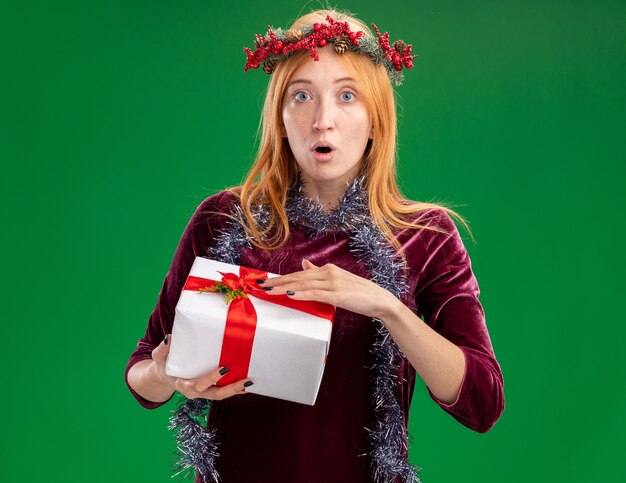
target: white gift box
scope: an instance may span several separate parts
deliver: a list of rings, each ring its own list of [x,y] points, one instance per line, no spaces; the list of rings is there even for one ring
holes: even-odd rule
[[[248,377],[255,383],[245,391],[253,393],[310,405],[315,403],[323,373],[332,330],[332,320],[281,305],[249,295],[257,316],[248,372]],[[183,290],[176,307],[170,350],[165,370],[168,375],[184,378],[195,378],[217,369],[219,365],[229,306],[225,303],[226,293]],[[239,275],[241,267],[196,256],[189,275],[219,281],[223,280],[221,272]],[[334,307],[324,304],[330,311],[334,315]],[[276,274],[268,273],[268,278],[276,277]]]

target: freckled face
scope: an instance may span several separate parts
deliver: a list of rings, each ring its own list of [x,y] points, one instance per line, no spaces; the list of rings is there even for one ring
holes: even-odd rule
[[[287,137],[288,143],[300,169],[303,180],[310,182],[346,182],[353,178],[359,171],[365,149],[373,131],[371,117],[355,83],[332,48],[318,48],[319,62],[310,59],[297,69],[292,78],[284,95],[282,112],[283,122],[283,137]],[[319,152],[314,149],[318,141],[333,147],[330,153]]]

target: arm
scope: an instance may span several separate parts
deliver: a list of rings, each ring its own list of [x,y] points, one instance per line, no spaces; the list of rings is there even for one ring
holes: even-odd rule
[[[486,330],[469,336],[465,344],[450,342],[461,339],[463,335],[451,332],[445,337],[423,322],[407,307],[398,300],[381,319],[403,353],[424,381],[433,400],[447,412],[464,425],[478,432],[487,432],[499,419],[504,409],[503,377],[499,366],[493,354]],[[464,301],[450,302],[448,309],[465,312],[455,320],[462,323],[470,309]],[[449,316],[454,320],[455,314],[451,312]],[[485,337],[482,343],[478,340]]]
[[[175,391],[170,385],[165,383],[159,376],[155,361],[151,358],[142,360],[134,364],[129,370],[127,374],[127,384],[135,394],[139,395],[144,401],[148,401],[157,406],[170,400]]]
[[[228,371],[229,367],[220,367],[198,378],[186,379],[170,376],[165,373],[165,367],[170,347],[171,335],[168,335],[152,352],[152,360],[145,359],[133,365],[128,372],[128,385],[145,400],[150,401],[154,404],[160,405],[168,401],[177,390],[188,399],[194,399],[199,398],[215,400],[221,400],[235,395],[248,394],[244,389],[254,383],[244,379],[219,387],[215,385]]]
[[[484,317],[483,309],[478,300],[479,291],[466,250],[452,220],[444,213],[440,224],[449,234],[421,231],[417,233],[415,243],[427,243],[412,253],[427,254],[424,260],[414,261],[410,266],[420,266],[416,298],[418,308],[424,315],[426,324],[389,291],[364,278],[360,277],[330,263],[319,268],[304,258],[302,263],[303,271],[271,278],[271,286],[263,287],[271,294],[287,294],[295,299],[320,301],[351,311],[380,319],[412,365],[424,380],[431,396],[441,407],[463,424],[478,432],[487,432],[500,417],[504,408],[503,377],[492,348]]]
[[[386,306],[380,318],[400,349],[435,397],[445,405],[451,405],[457,400],[466,370],[466,362],[464,352],[457,346],[428,326],[404,304],[395,297],[393,301]]]
[[[480,293],[479,287],[471,268],[471,262],[454,222],[442,211],[437,224],[447,231],[448,235],[431,232],[427,245],[428,260],[419,273],[416,301],[426,323],[421,322],[407,307],[394,308],[388,318],[387,327],[399,346],[426,383],[431,398],[441,407],[461,423],[478,432],[487,432],[497,421],[503,412],[505,404],[502,372],[495,356],[486,324],[485,315],[478,298]]]
[[[206,249],[213,237],[211,225],[208,217],[216,215],[205,215],[205,211],[218,211],[219,202],[224,194],[218,194],[210,197],[200,204],[184,230],[158,297],[156,306],[150,316],[145,335],[139,341],[127,364],[125,372],[125,381],[130,391],[140,404],[149,409],[159,407],[170,399],[174,393],[158,375],[152,356],[153,351],[164,341],[165,335],[171,333],[175,309],[183,286],[196,256],[206,255]]]

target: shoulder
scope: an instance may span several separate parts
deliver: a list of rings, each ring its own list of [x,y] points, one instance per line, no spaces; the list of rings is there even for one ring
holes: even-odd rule
[[[195,211],[198,213],[211,210],[221,212],[228,211],[233,205],[237,203],[239,199],[235,194],[228,190],[224,190],[209,196],[202,201]]]
[[[227,190],[224,190],[207,197],[196,207],[194,212],[189,221],[189,228],[193,231],[207,229],[211,232],[217,229],[221,229],[233,210],[233,205],[238,204],[238,199],[236,195]]]
[[[221,215],[228,215],[232,213],[233,207],[239,205],[239,198],[233,193],[228,190],[224,190],[207,197],[198,205],[195,211],[194,218],[204,220],[210,220],[216,217],[225,218]]]
[[[431,228],[435,228],[444,232],[449,235],[456,231],[456,225],[446,210],[440,207],[433,208],[430,208],[419,212],[413,215],[413,223],[425,227],[425,231],[433,233],[439,233]]]
[[[398,238],[405,251],[409,266],[419,272],[435,265],[445,266],[449,264],[463,263],[467,256],[467,251],[458,229],[450,214],[444,209],[440,207],[432,207],[409,215],[406,221],[420,228],[410,228],[404,229]]]
[[[444,208],[440,207],[429,207],[403,216],[404,221],[414,226],[410,228],[405,228],[399,233],[398,238],[402,241],[406,242],[419,240],[422,244],[439,243],[443,242],[451,237],[459,236],[458,230],[452,218]],[[410,201],[408,203],[415,203]]]

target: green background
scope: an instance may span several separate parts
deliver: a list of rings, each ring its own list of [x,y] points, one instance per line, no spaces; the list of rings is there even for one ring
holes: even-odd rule
[[[123,369],[145,327],[180,236],[192,212],[205,197],[242,180],[254,156],[259,113],[268,77],[260,71],[243,74],[244,49],[267,25],[284,26],[318,4],[289,2],[109,1],[80,2],[4,2],[0,18],[2,56],[0,141],[3,266],[1,363],[4,384],[0,481],[169,482],[173,438],[166,428],[171,404],[150,412],[136,404],[123,381]],[[360,0],[338,5],[412,43],[419,56],[399,89],[399,180],[406,197],[451,202],[470,220],[477,245],[464,235],[478,281],[494,348],[505,377],[506,412],[490,432],[480,435],[460,425],[431,401],[421,380],[416,389],[410,417],[412,462],[423,467],[423,482],[618,481],[625,477],[623,462],[626,404],[624,364],[624,175],[626,6],[623,1],[434,1],[386,2]]]

